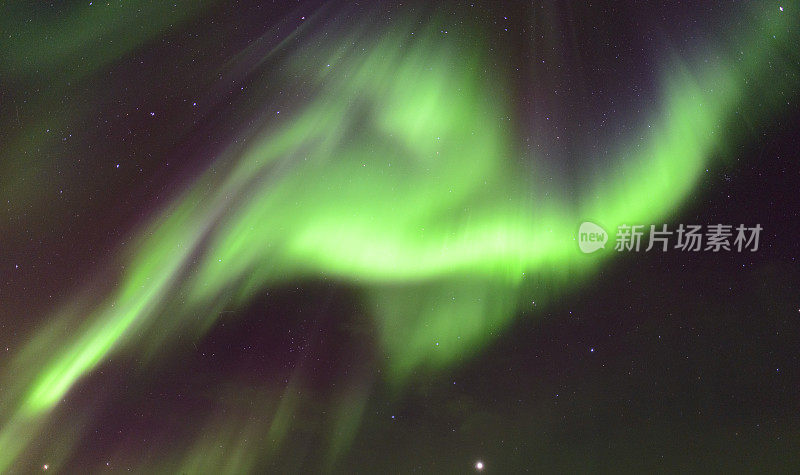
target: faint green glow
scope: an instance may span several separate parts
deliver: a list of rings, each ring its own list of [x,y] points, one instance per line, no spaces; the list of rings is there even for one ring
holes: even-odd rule
[[[0,7],[0,27],[11,41],[4,41],[4,47],[0,52],[0,71],[16,79],[38,77],[44,75],[59,74],[62,81],[73,80],[102,69],[167,30],[195,16],[214,2],[203,0],[192,2],[185,2],[180,5],[162,2],[126,2],[113,4],[102,2],[85,2],[68,8],[60,5],[39,5],[22,2],[4,2]]]
[[[617,150],[621,161],[598,176],[586,177],[579,186],[562,181],[548,188],[549,200],[530,198],[545,185],[513,164],[513,137],[501,117],[508,116],[508,99],[485,72],[490,60],[479,26],[451,27],[444,41],[435,22],[422,29],[411,19],[381,33],[367,51],[354,48],[349,38],[286,51],[287,83],[302,74],[315,97],[304,108],[268,118],[244,148],[232,148],[154,221],[143,228],[125,263],[117,288],[86,312],[71,310],[31,340],[33,351],[22,352],[3,376],[3,427],[0,433],[0,472],[8,469],[47,423],[45,417],[80,379],[119,350],[156,358],[170,342],[187,332],[201,333],[213,324],[222,308],[244,305],[271,284],[323,275],[359,286],[375,318],[389,382],[400,383],[416,368],[442,368],[477,352],[497,335],[532,296],[541,304],[592,273],[604,258],[581,255],[573,238],[580,222],[589,218],[610,230],[623,223],[651,223],[663,218],[683,202],[709,164],[710,157],[732,139],[724,123],[755,94],[763,96],[764,107],[752,113],[759,121],[777,111],[779,91],[795,78],[776,81],[764,64],[797,38],[788,20],[771,14],[741,48],[746,59],[717,60],[713,65],[671,66],[663,79],[662,101],[654,106],[650,126],[639,131],[644,140]],[[226,455],[211,444],[198,443],[180,465],[191,473],[200,467],[218,466],[232,472],[253,468],[254,459],[246,454]],[[363,392],[341,405],[334,418],[344,440],[352,437],[361,415]],[[290,422],[294,399],[283,399],[266,431],[270,439],[283,440]],[[258,441],[260,430],[246,424],[242,432],[224,418],[211,424],[228,443],[246,435]],[[330,449],[331,457],[345,450],[335,435]],[[783,35],[773,41],[766,31]],[[63,328],[81,321],[65,334]]]

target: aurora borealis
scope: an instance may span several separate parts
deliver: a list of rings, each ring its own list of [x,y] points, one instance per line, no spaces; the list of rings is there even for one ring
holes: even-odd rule
[[[0,472],[129,470],[150,473],[464,472],[481,459],[486,471],[516,472],[552,457],[540,470],[613,468],[604,455],[582,449],[521,421],[536,421],[570,373],[520,362],[513,373],[524,382],[477,386],[473,395],[453,394],[456,372],[466,381],[541,350],[535,344],[560,332],[551,321],[570,322],[573,306],[584,309],[588,339],[606,315],[648,303],[637,317],[619,319],[628,336],[637,318],[673,313],[714,328],[730,312],[756,312],[764,328],[795,310],[777,336],[799,342],[798,301],[791,295],[796,273],[797,194],[787,197],[773,190],[797,190],[797,152],[774,138],[797,130],[799,10],[796,2],[710,8],[653,7],[661,16],[632,5],[626,21],[613,5],[593,6],[444,2],[435,5],[337,2],[313,2],[279,6],[253,3],[76,2],[57,6],[3,5],[2,97],[3,285],[0,304],[4,353],[0,373]],[[697,222],[705,209],[710,220],[760,220],[775,245],[742,265],[731,257],[673,255],[662,262],[604,252],[583,256],[574,242],[578,225],[588,219],[611,230],[622,224]],[[649,437],[725,440],[710,427],[740,424],[736,410],[705,425],[697,420],[648,432],[642,422],[620,423],[631,439]],[[747,172],[765,160],[765,149],[789,162],[791,181],[767,189]],[[770,280],[766,297],[739,291],[735,305],[696,290],[729,274],[722,290]],[[708,197],[739,176],[738,189],[761,191],[763,202],[723,205]],[[716,403],[713,386],[683,394],[672,386],[673,409]],[[771,423],[784,444],[799,440],[795,416]],[[644,275],[639,292],[605,279],[616,274]],[[792,348],[762,339],[753,353],[778,357]],[[797,392],[765,396],[775,408],[797,408]],[[769,371],[787,387],[799,381],[785,361]],[[520,401],[519,414],[490,415],[505,397]],[[662,367],[681,367],[685,339],[672,340],[675,361]],[[662,470],[696,467],[673,452]],[[465,449],[434,463],[426,450],[447,452],[451,444]],[[772,457],[772,467],[798,466],[797,455]],[[701,379],[728,373],[711,358]],[[445,442],[442,425],[467,434],[458,442]],[[757,376],[742,386],[755,394],[770,383]],[[641,447],[627,451],[635,461],[655,458]],[[618,348],[656,347],[628,337]],[[621,400],[647,400],[647,394],[631,388]],[[755,268],[758,273],[732,276],[727,267]],[[623,465],[631,470],[655,467],[650,461]],[[720,347],[730,334],[722,333],[706,349]],[[750,214],[761,206],[781,218]],[[487,448],[499,439],[517,449]],[[620,387],[619,376],[607,375],[608,387]],[[584,399],[571,413],[595,407]],[[539,396],[528,404],[510,394]],[[578,434],[598,423],[577,424]]]

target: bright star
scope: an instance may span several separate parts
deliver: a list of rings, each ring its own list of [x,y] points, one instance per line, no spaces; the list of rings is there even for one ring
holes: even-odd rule
[[[477,461],[475,464],[475,466],[476,470],[481,471],[483,470],[484,466],[483,462],[481,461]]]

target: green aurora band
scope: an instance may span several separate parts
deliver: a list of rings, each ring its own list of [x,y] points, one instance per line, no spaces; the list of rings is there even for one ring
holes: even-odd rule
[[[268,103],[275,91],[267,86],[275,74],[309,92],[305,107],[281,113],[263,112],[254,126],[140,231],[118,258],[125,264],[116,286],[102,298],[78,297],[36,331],[2,372],[0,403],[0,473],[22,465],[25,451],[45,434],[62,431],[66,419],[76,432],[85,421],[59,413],[58,404],[88,374],[119,354],[151,362],[165,355],[164,347],[179,338],[201,339],[225,310],[241,308],[270,287],[307,279],[331,279],[356,288],[375,320],[385,382],[400,388],[416,370],[441,370],[475,354],[534,300],[540,305],[585,281],[613,252],[581,255],[574,240],[578,224],[588,219],[612,230],[622,223],[656,223],[668,218],[684,202],[712,161],[745,135],[729,124],[746,115],[751,125],[765,122],[787,108],[790,98],[782,93],[798,80],[794,72],[779,69],[780,58],[797,57],[796,5],[785,4],[787,12],[759,12],[755,33],[734,35],[729,49],[718,48],[712,62],[668,60],[661,79],[661,98],[629,146],[612,147],[619,161],[578,179],[578,183],[550,182],[518,166],[513,138],[502,118],[514,104],[485,72],[490,62],[481,26],[465,22],[441,36],[443,18],[420,26],[418,17],[393,18],[391,26],[354,25],[344,14],[315,31],[305,26],[258,60],[258,66],[281,64],[261,78],[265,92],[253,92],[240,107]],[[252,470],[259,456],[247,450],[223,452],[215,448],[245,440],[277,448],[289,428],[295,400],[265,388],[247,396],[262,401],[255,423],[250,414],[212,417],[205,432],[215,434],[162,463],[186,472],[216,468],[220,473]],[[329,457],[332,461],[347,447],[357,428],[369,388],[356,388],[340,399],[331,422]],[[59,454],[50,454],[53,466],[66,459],[76,438],[65,434]],[[253,67],[250,49],[232,62],[232,67]],[[366,51],[352,45],[367,39],[373,46]]]

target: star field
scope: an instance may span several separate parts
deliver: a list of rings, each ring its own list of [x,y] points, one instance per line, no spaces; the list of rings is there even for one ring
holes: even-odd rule
[[[13,2],[0,6],[0,401],[0,473],[80,473],[456,473],[716,471],[792,472],[797,469],[800,320],[800,194],[800,114],[800,25],[797,2],[652,2],[270,2]],[[758,250],[647,248],[648,229],[741,225],[761,230]],[[581,254],[574,233],[585,220],[611,230],[636,224],[645,229],[642,249]]]

